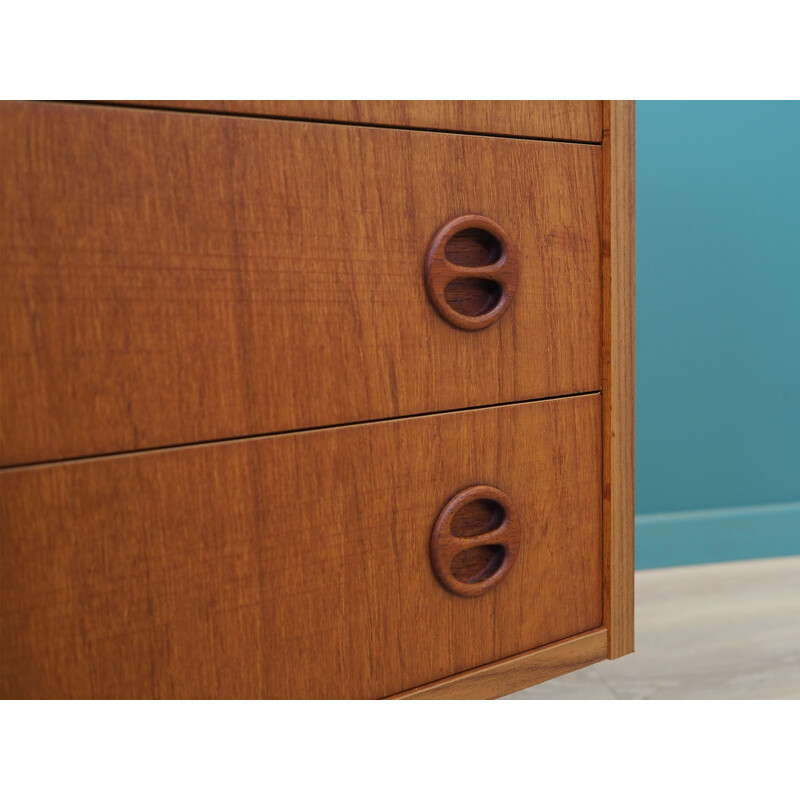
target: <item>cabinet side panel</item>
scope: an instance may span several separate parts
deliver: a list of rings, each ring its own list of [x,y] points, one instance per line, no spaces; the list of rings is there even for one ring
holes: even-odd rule
[[[604,105],[603,162],[603,363],[604,583],[604,623],[608,629],[609,658],[617,658],[633,651],[634,621],[634,426],[635,254],[635,105],[633,101],[606,101]]]

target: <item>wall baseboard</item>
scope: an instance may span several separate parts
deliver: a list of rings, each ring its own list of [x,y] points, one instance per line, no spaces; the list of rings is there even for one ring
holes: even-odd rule
[[[795,555],[800,555],[800,502],[770,505],[727,508],[709,510],[638,515],[636,519],[636,568],[641,569]]]

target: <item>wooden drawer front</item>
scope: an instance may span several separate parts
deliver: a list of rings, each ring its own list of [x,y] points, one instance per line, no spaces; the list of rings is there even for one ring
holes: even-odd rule
[[[290,101],[255,100],[215,101],[191,100],[187,101],[141,101],[145,105],[152,105],[164,108],[193,109],[241,114],[272,116],[446,130],[589,142],[600,142],[602,137],[602,114],[601,101],[327,101],[304,100]]]
[[[584,396],[326,430],[9,470],[0,473],[3,537],[0,563],[2,691],[4,697],[382,697],[594,628],[602,624],[600,396]],[[428,555],[431,532],[440,510],[455,493],[472,484],[491,484],[506,493],[516,505],[522,542],[515,562],[502,581],[481,597],[461,597],[447,591],[435,578]]]
[[[15,464],[228,438],[592,391],[600,388],[599,146],[140,110],[47,104],[3,104],[0,137],[3,154],[0,344],[2,351],[1,463]],[[519,279],[514,301],[502,319],[481,331],[459,330],[440,317],[427,298],[423,276],[426,251],[435,231],[450,219],[469,212],[485,215],[502,226],[518,251]]]

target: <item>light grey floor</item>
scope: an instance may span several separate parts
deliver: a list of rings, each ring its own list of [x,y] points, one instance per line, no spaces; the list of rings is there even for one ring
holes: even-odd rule
[[[636,652],[619,660],[607,661],[510,695],[504,699],[800,699],[800,557],[793,557],[642,571],[636,574]]]

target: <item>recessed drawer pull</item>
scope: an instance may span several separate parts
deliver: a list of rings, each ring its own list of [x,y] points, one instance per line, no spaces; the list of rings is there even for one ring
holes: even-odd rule
[[[508,572],[513,564],[519,550],[520,532],[517,514],[509,497],[497,488],[479,484],[463,490],[451,499],[441,512],[434,526],[431,538],[431,559],[434,572],[441,583],[453,593],[464,596],[477,596],[494,587]]]
[[[425,277],[428,296],[440,315],[454,326],[470,330],[482,329],[499,319],[506,311],[512,302],[518,282],[518,263],[515,249],[504,230],[490,218],[476,215],[467,215],[453,219],[438,231],[431,242],[426,259]]]

